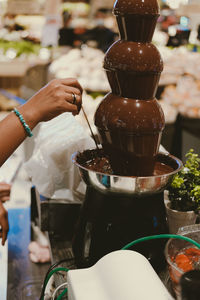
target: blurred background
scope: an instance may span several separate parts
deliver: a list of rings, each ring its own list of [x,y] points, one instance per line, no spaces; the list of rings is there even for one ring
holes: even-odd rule
[[[0,119],[4,118],[14,108],[28,100],[31,96],[52,79],[59,78],[73,77],[77,78],[84,89],[83,98],[83,105],[94,133],[96,133],[93,119],[96,108],[110,89],[103,67],[103,61],[105,53],[111,44],[119,39],[116,20],[112,13],[114,0],[63,1],[59,0],[0,0]],[[162,74],[157,93],[157,97],[164,111],[166,123],[162,139],[162,145],[172,154],[185,161],[185,155],[191,147],[200,155],[200,0],[160,0],[160,15],[152,42],[158,47],[164,61],[164,70]],[[6,206],[9,211],[10,233],[6,247],[0,247],[0,300],[21,299],[38,299],[41,289],[41,284],[49,266],[48,264],[33,264],[29,258],[28,246],[32,237],[30,233],[30,224],[35,219],[40,220],[41,214],[33,214],[37,207],[35,202],[44,204],[44,219],[50,220],[50,206],[46,206],[44,199],[35,196],[30,178],[25,171],[23,163],[32,156],[34,147],[37,141],[38,133],[41,129],[40,125],[34,129],[34,137],[26,140],[2,168],[0,174],[0,181],[5,181],[11,183],[17,178],[12,187],[11,200]],[[51,212],[55,212],[56,217],[52,214],[52,221],[48,225],[56,224],[63,210],[61,200],[58,213],[53,204]],[[87,124],[82,113],[75,117],[90,135]],[[53,123],[48,133],[54,141],[54,129],[59,130],[58,126]],[[51,247],[57,250],[53,253],[55,261],[58,255],[57,242]],[[32,169],[37,169],[45,177],[41,170],[41,166],[34,165]],[[51,186],[50,176],[54,174],[50,171],[47,176]],[[63,160],[67,160],[67,156],[63,149]],[[31,224],[36,236],[38,229]],[[66,137],[72,133],[66,130]]]
[[[0,0],[0,108],[2,117],[16,105],[16,96],[26,100],[32,96],[36,91],[53,78],[77,77],[84,88],[84,105],[92,125],[94,112],[101,99],[110,89],[102,65],[104,54],[111,44],[118,39],[118,28],[112,12],[114,0],[63,1],[59,0]],[[161,78],[157,96],[164,110],[166,121],[166,126],[163,136],[163,144],[171,153],[183,158],[189,147],[193,147],[199,153],[200,123],[200,25],[200,0],[160,0],[161,11],[153,41],[158,46],[164,61],[164,71]],[[78,120],[84,125],[81,115]]]

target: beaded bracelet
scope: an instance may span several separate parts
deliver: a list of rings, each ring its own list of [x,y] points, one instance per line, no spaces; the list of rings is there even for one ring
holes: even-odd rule
[[[15,108],[13,111],[19,119],[25,130],[28,136],[31,137],[33,136],[33,134],[31,130],[27,124],[26,123],[23,117],[17,109]]]

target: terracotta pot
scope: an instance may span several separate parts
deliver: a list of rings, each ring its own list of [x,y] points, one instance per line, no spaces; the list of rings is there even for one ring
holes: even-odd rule
[[[172,234],[177,234],[178,231],[180,227],[186,226],[189,225],[194,225],[196,222],[197,216],[194,211],[191,211],[183,212],[171,209],[170,206],[171,204],[169,200],[168,200],[166,201],[165,202],[166,212],[169,229],[169,232]]]

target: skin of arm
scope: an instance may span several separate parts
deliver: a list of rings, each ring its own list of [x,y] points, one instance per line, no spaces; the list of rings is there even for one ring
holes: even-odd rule
[[[1,229],[0,234],[0,238],[2,238],[2,245],[4,245],[7,238],[7,236],[9,229],[8,218],[8,214],[1,201],[0,199],[0,225]]]
[[[10,199],[11,185],[4,182],[1,183],[0,181],[0,201],[3,203],[9,200]]]
[[[32,130],[39,122],[51,120],[53,118],[65,112],[71,112],[75,115],[78,114],[81,108],[82,100],[82,89],[80,85],[77,80],[72,78],[56,80],[53,80],[48,84],[44,87],[22,106],[19,107],[18,110],[30,128]],[[0,135],[1,139],[0,150],[0,167],[7,159],[16,149],[24,140],[27,136],[26,132],[23,127],[18,117],[12,111],[5,119],[0,122]],[[77,95],[76,96],[76,104],[72,104],[73,102],[73,94]]]
[[[82,88],[76,79],[72,78],[67,79],[53,80],[44,87],[22,106],[16,107],[32,131],[39,122],[48,121],[65,112],[72,112],[74,116],[79,113],[82,103]],[[5,119],[0,122],[0,135],[1,139],[0,148],[0,167],[7,159],[24,140],[27,136],[27,134],[19,119],[13,111]],[[0,238],[2,238],[2,245],[4,245],[7,238],[7,234],[9,230],[8,218],[8,214],[2,203],[9,200],[10,190],[10,186],[4,183],[0,183]],[[75,94],[76,102],[77,103],[73,104],[74,97],[73,94]]]

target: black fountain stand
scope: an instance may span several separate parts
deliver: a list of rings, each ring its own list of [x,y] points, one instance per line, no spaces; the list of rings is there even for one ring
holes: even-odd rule
[[[148,196],[132,196],[121,194],[105,194],[97,190],[92,187],[88,186],[86,194],[73,240],[72,247],[78,269],[92,266],[101,258],[112,251],[119,250],[128,243],[136,239],[146,236],[168,233],[164,203],[164,193],[159,193]],[[139,252],[147,257],[151,263],[154,269],[158,272],[162,271],[166,265],[164,257],[164,248],[167,240],[153,240],[133,246],[131,249]]]

